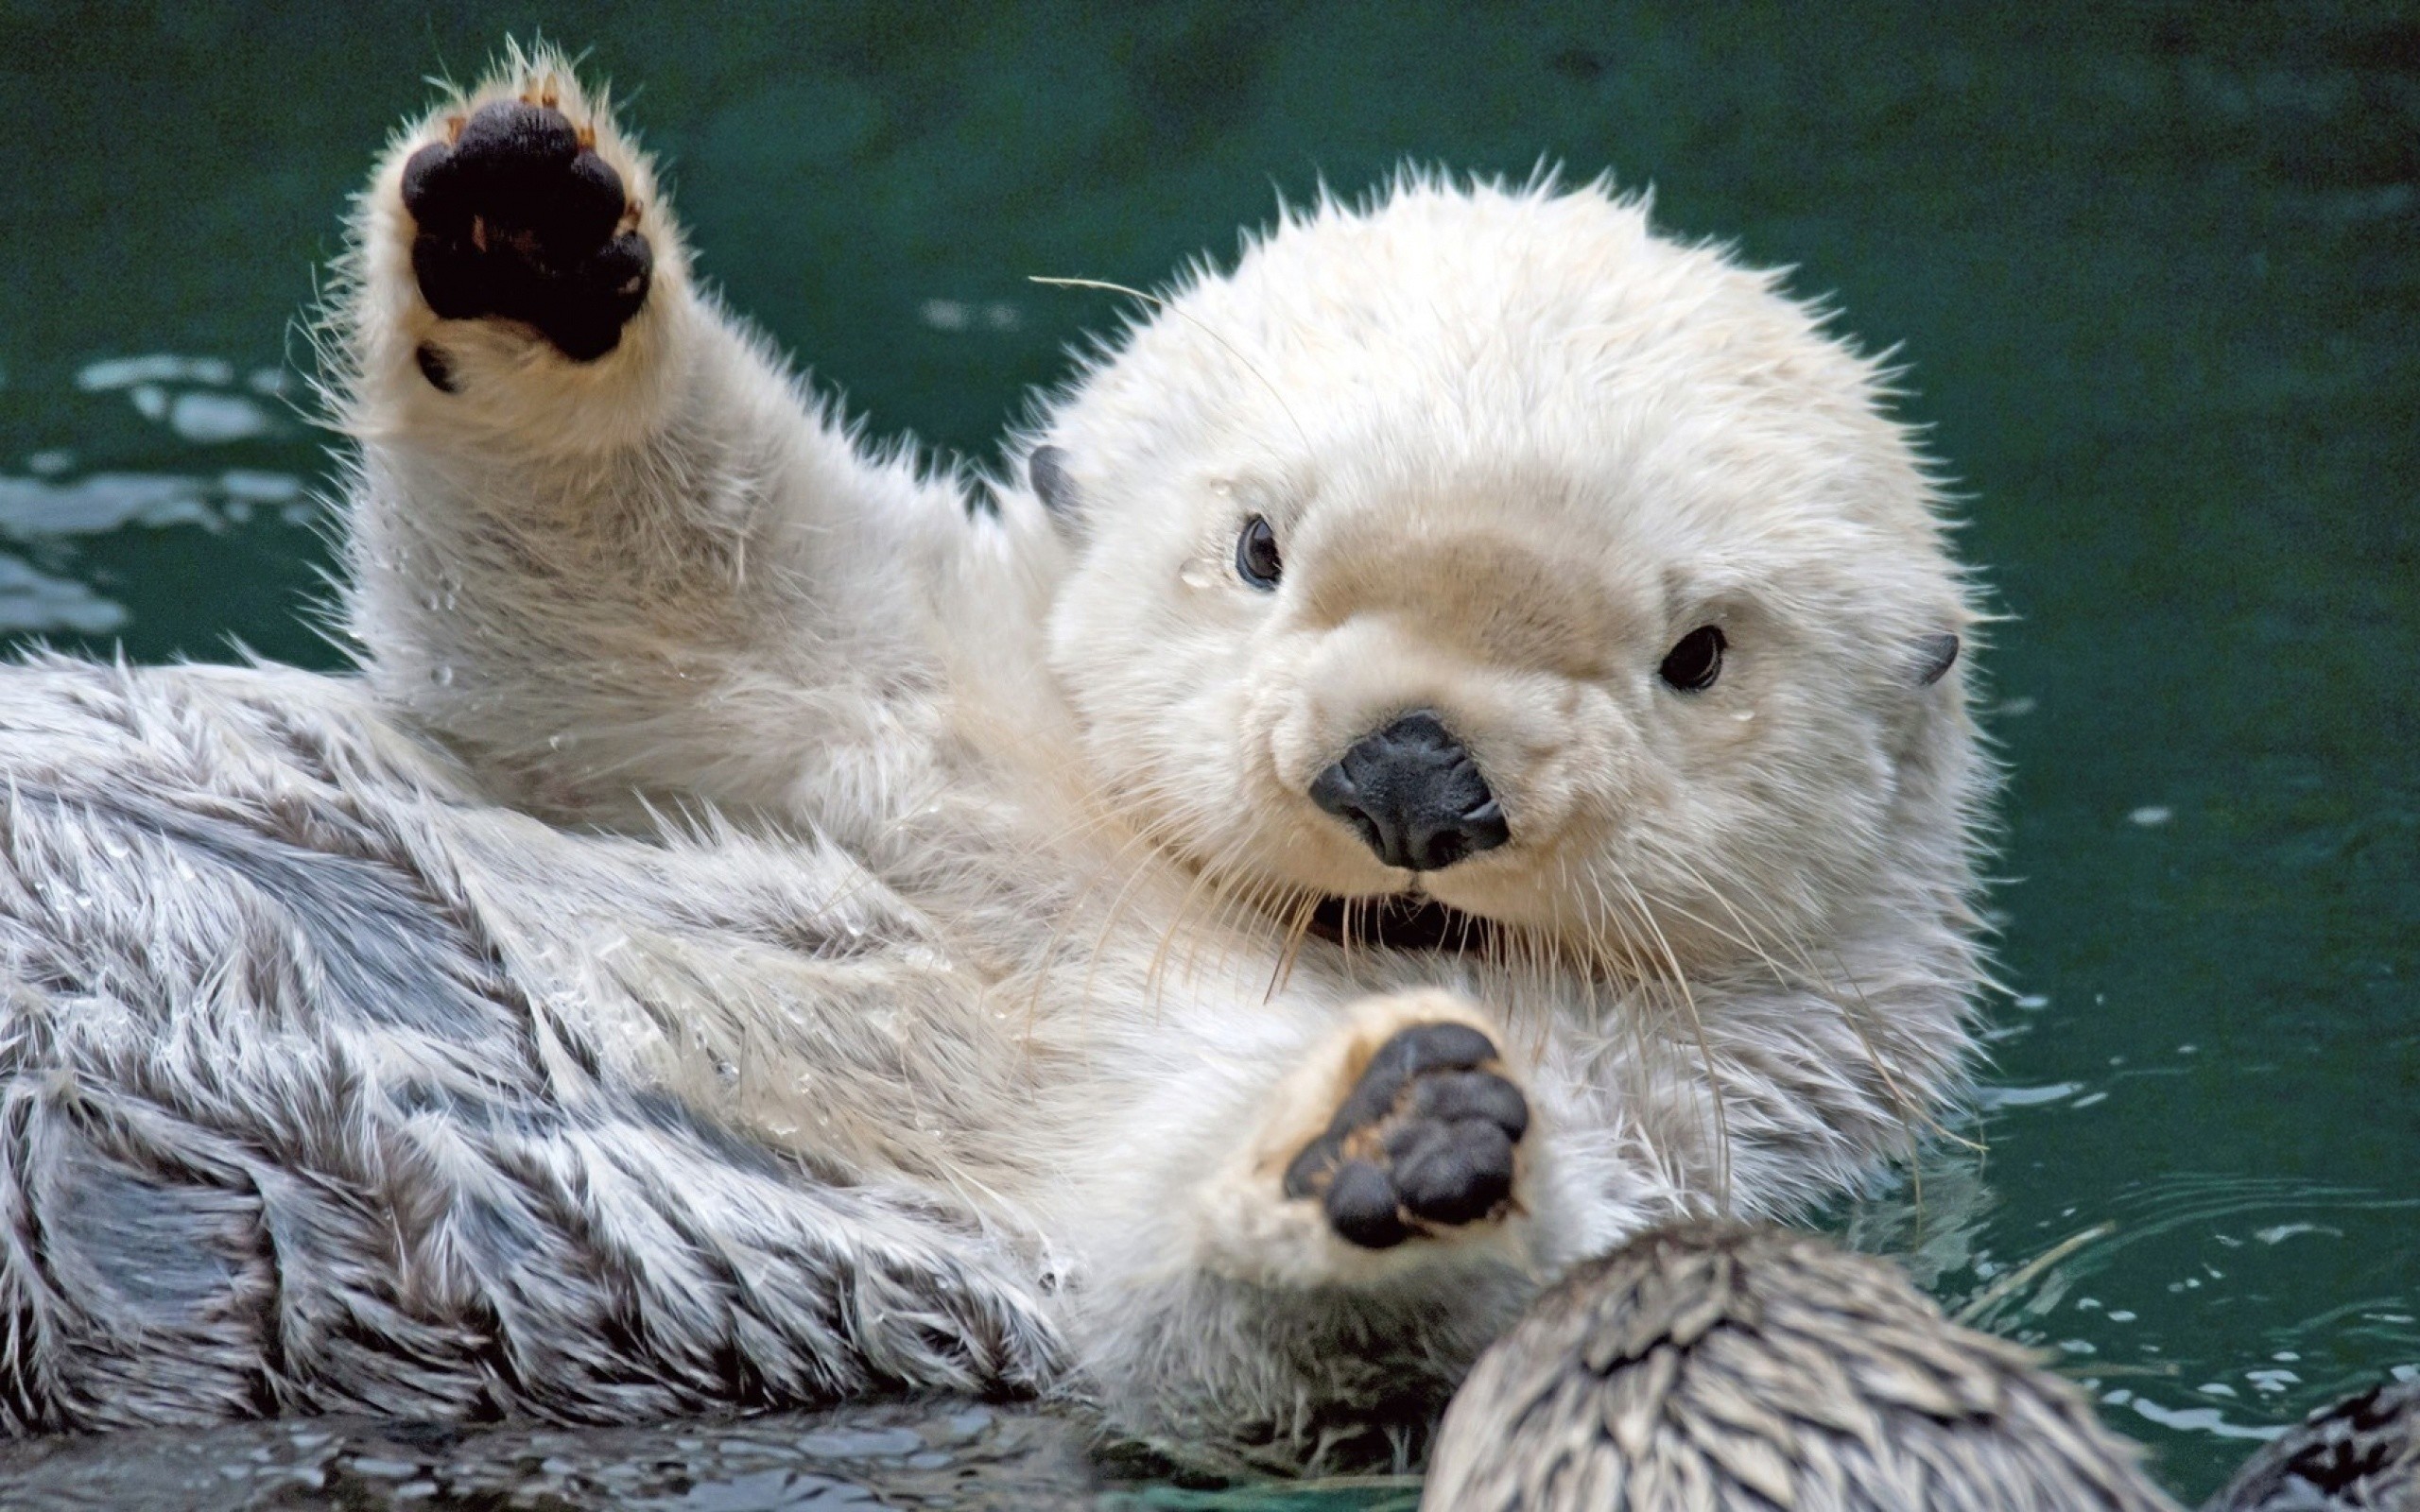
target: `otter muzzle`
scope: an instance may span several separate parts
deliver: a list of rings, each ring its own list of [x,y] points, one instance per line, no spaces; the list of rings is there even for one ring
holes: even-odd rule
[[[1474,759],[1431,710],[1420,710],[1404,715],[1360,740],[1312,782],[1307,794],[1318,806],[1351,825],[1385,865],[1418,871],[1439,870],[1473,854],[1503,845],[1510,837],[1503,813]]]

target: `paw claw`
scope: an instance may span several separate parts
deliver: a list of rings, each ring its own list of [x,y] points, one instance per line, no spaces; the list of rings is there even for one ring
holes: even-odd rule
[[[1514,1143],[1526,1133],[1530,1115],[1526,1100],[1516,1088],[1501,1077],[1477,1071],[1427,1076],[1413,1084],[1410,1109],[1415,1117],[1447,1123],[1480,1119],[1496,1126]]]
[[[1331,1225],[1343,1237],[1363,1248],[1390,1248],[1404,1242],[1411,1233],[1400,1216],[1395,1188],[1383,1172],[1370,1162],[1356,1160],[1346,1162],[1336,1171],[1322,1203]]]
[[[550,108],[518,101],[496,101],[475,112],[452,146],[458,167],[466,178],[490,178],[499,189],[542,187],[551,175],[561,172],[579,151],[577,132],[566,117]]]
[[[1383,1117],[1408,1085],[1436,1072],[1468,1070],[1495,1058],[1495,1045],[1481,1032],[1463,1024],[1448,1022],[1420,1025],[1397,1033],[1379,1047],[1337,1117],[1357,1124],[1372,1123]]]
[[[458,203],[459,176],[453,148],[441,144],[432,144],[416,150],[406,162],[402,178],[401,194],[406,208],[421,227],[430,229],[466,224],[469,215]]]
[[[582,149],[572,159],[549,206],[555,232],[573,247],[593,248],[612,237],[624,214],[628,202],[620,176],[592,149]]]
[[[465,319],[497,317],[533,324],[567,356],[586,362],[616,347],[621,330],[643,305],[652,275],[652,252],[644,236],[620,229],[631,210],[623,180],[560,111],[525,101],[495,101],[471,115],[450,143],[425,146],[407,159],[402,178],[402,200],[417,225],[411,262],[424,300],[441,318]]]
[[[1488,1069],[1497,1055],[1488,1036],[1462,1023],[1419,1024],[1396,1033],[1378,1049],[1322,1135],[1299,1152],[1285,1175],[1288,1197],[1320,1196],[1331,1226],[1345,1240],[1367,1248],[1387,1248],[1432,1228],[1463,1226],[1500,1214],[1511,1202],[1515,1172],[1514,1146],[1527,1132],[1530,1115],[1526,1099],[1514,1083]]]
[[[1406,1208],[1430,1221],[1451,1225],[1466,1224],[1481,1218],[1510,1197],[1514,1171],[1512,1141],[1497,1124],[1473,1119],[1451,1124],[1419,1123],[1409,1125],[1398,1148],[1391,1142],[1390,1154],[1393,1159],[1393,1183]]]
[[[412,251],[414,272],[425,302],[443,319],[474,319],[488,312],[489,293],[478,262],[478,252],[467,244],[449,241],[424,233],[415,239]]]

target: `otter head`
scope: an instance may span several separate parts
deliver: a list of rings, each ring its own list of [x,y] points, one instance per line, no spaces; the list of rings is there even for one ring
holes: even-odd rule
[[[1876,372],[1763,275],[1651,234],[1642,211],[1594,189],[1562,193],[1410,181],[1365,210],[1321,205],[1250,246],[1231,276],[1202,276],[1158,309],[1047,420],[1027,472],[1074,550],[1051,614],[1051,667],[1078,717],[1090,780],[1163,848],[1282,910],[1313,900],[1417,893],[1485,920],[1626,954],[1734,955],[1742,937],[1830,932],[1861,908],[1956,909],[1966,883],[1965,811],[1978,780],[1954,659],[1969,615],[1923,470],[1901,429],[1879,411]]]

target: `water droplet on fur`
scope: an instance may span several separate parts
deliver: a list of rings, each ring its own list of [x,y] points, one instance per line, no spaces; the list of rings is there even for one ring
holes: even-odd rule
[[[560,732],[549,736],[547,744],[550,749],[560,750],[564,743],[564,738]]]
[[[455,669],[449,664],[441,664],[432,673],[433,680],[440,686],[451,686],[455,679]]]

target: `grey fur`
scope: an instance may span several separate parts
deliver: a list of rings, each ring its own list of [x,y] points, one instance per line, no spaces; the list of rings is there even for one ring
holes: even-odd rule
[[[397,733],[341,685],[276,670],[123,670],[43,658],[0,679],[0,1427],[11,1432],[196,1421],[277,1411],[635,1420],[713,1405],[814,1402],[891,1387],[1028,1392],[1055,1376],[1061,1352],[1021,1258],[933,1192],[818,1168],[732,1135],[636,1077],[576,1006],[573,964],[623,949],[666,969],[685,950],[743,957],[773,939],[813,960],[845,959],[883,902],[846,859],[818,845],[715,833],[711,847],[573,835],[484,807],[445,757]]]
[[[862,1403],[802,1414],[762,1414],[738,1421],[575,1428],[526,1422],[474,1426],[321,1418],[0,1442],[0,1504],[15,1512],[419,1512],[435,1508],[560,1512],[862,1512],[907,1506],[928,1512],[1100,1512],[1104,1489],[1080,1421],[1046,1409],[998,1410],[948,1401]]]
[[[1953,1326],[1888,1262],[1842,1252],[1815,1237],[1724,1224],[1693,1223],[1655,1230],[1570,1274],[1481,1360],[1447,1416],[1423,1506],[1459,1512],[1698,1512],[1785,1506],[1807,1512],[2172,1512],[2173,1504],[2142,1475],[2133,1448],[2100,1426],[2085,1397],[2013,1343]]]
[[[2391,1383],[2316,1413],[2257,1452],[2206,1507],[2206,1512],[2412,1512],[2420,1507],[2420,1379]]]

